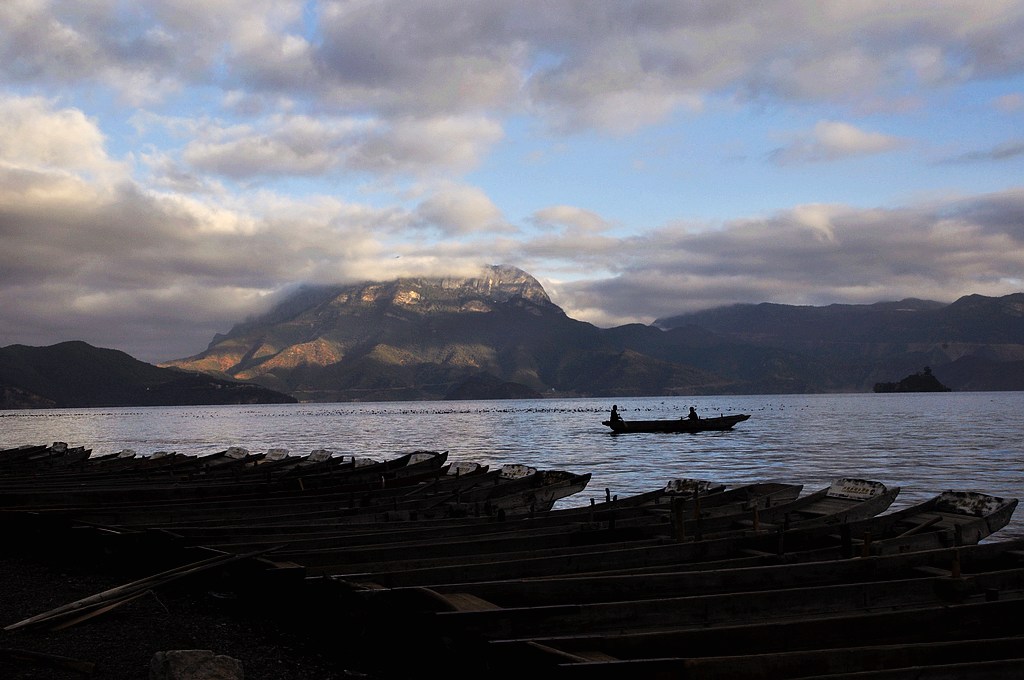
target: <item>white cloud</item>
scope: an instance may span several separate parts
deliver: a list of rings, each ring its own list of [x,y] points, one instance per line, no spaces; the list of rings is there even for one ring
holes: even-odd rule
[[[262,122],[259,129],[253,126],[211,127],[204,130],[203,136],[193,139],[183,151],[182,160],[198,169],[230,177],[241,178],[268,175],[321,175],[329,172],[343,161],[345,144],[353,134],[357,134],[362,125],[354,121],[332,121],[328,119],[313,119],[302,116],[273,117]]]
[[[810,132],[799,135],[787,145],[778,149],[772,153],[772,161],[781,164],[840,160],[844,158],[882,153],[901,148],[907,144],[907,140],[898,137],[863,130],[847,123],[836,121],[819,121]]]
[[[182,160],[196,169],[238,179],[265,176],[319,176],[351,171],[386,176],[397,175],[426,176],[439,172],[462,173],[476,166],[490,147],[502,138],[500,123],[482,118],[456,118],[404,119],[388,121],[366,118],[292,115],[268,116],[245,126],[206,125],[196,129],[194,137],[182,151]]]
[[[0,120],[4,121],[0,129],[0,163],[45,172],[87,173],[95,179],[114,179],[123,175],[123,168],[108,157],[104,145],[105,140],[96,123],[88,118],[79,110],[71,108],[58,109],[53,102],[37,97],[4,96],[0,92]]]
[[[439,170],[447,172],[464,172],[475,168],[487,151],[503,137],[502,127],[497,121],[479,117],[453,117],[444,116],[432,118],[401,118],[377,128],[356,142],[346,163],[352,169],[389,175],[396,174],[425,175]]]
[[[416,212],[425,223],[438,228],[447,236],[457,236],[480,232],[510,231],[511,227],[503,220],[501,212],[484,192],[475,187],[465,186],[450,186],[439,191],[420,203]]]
[[[575,206],[559,205],[542,209],[536,212],[533,217],[533,223],[543,227],[564,227],[575,234],[595,234],[607,231],[613,226],[598,214]]]

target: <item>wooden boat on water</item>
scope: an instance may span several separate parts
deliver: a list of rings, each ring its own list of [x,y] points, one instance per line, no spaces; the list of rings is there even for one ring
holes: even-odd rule
[[[709,431],[723,431],[732,429],[735,425],[750,418],[750,414],[732,414],[714,417],[693,419],[687,418],[652,420],[626,420],[621,418],[606,420],[601,423],[611,428],[613,434],[637,432],[690,433]]]

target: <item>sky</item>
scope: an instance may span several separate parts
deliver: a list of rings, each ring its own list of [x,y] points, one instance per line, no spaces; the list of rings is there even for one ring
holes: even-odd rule
[[[488,264],[512,264],[537,277],[555,303],[572,317],[606,328],[734,303],[865,304],[911,297],[949,302],[970,294],[1000,296],[1024,291],[1024,0],[905,1],[749,0],[2,0],[0,9],[0,346],[81,340],[155,363],[199,354],[215,336],[268,307],[301,284],[354,283],[408,276],[464,275]]]

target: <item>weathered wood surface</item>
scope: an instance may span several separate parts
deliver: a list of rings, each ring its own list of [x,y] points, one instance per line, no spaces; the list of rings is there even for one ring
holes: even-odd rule
[[[959,604],[947,604],[881,611],[864,608],[832,615],[753,621],[742,619],[728,625],[671,629],[635,633],[629,632],[583,634],[494,640],[487,643],[487,657],[500,677],[509,677],[499,669],[539,673],[547,677],[559,677],[558,668],[567,664],[581,664],[581,670],[598,652],[606,659],[630,660],[754,656],[792,651],[848,649],[878,645],[912,645],[947,641],[988,639],[1024,635],[1024,599],[1011,592],[1012,597]]]
[[[450,597],[471,595],[496,607],[524,607],[680,597],[711,594],[897,579],[926,576],[965,576],[976,572],[997,570],[1017,566],[1024,557],[1024,538],[996,542],[876,556],[734,568],[701,569],[698,564],[691,568],[643,574],[598,575],[493,581],[443,583],[434,585],[364,591],[361,597],[378,599],[383,607],[391,597],[408,606],[420,596],[430,608],[444,607]]]
[[[472,610],[437,612],[429,621],[446,635],[457,635],[498,639],[561,635],[569,631],[586,630],[593,634],[626,630],[635,632],[704,627],[728,624],[739,620],[760,621],[839,615],[864,609],[882,611],[935,606],[985,600],[987,592],[1000,592],[1002,597],[1024,597],[1024,565],[1012,569],[977,573],[958,579],[941,576],[925,576],[850,583],[843,583],[672,597],[503,608],[491,607]]]
[[[570,680],[619,680],[623,678],[669,680],[763,680],[767,678],[790,678],[842,680],[1015,680],[1024,676],[1024,634],[996,638],[846,647],[717,656],[621,660],[588,658],[585,662],[562,664],[551,670],[553,676]]]

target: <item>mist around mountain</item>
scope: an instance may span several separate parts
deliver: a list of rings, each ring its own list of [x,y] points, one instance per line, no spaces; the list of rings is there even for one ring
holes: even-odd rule
[[[15,345],[0,348],[0,409],[120,406],[156,406],[222,404],[287,403],[297,401],[291,397],[254,384],[246,384],[202,374],[154,366],[137,360],[118,350],[97,348],[80,341],[69,341],[46,347]]]
[[[412,278],[353,285],[303,288],[266,314],[239,324],[215,338],[203,353],[162,365],[253,383],[308,401],[371,401],[507,397],[515,395],[571,396],[642,396],[870,392],[876,383],[897,380],[928,365],[938,379],[953,390],[1024,390],[1024,293],[994,299],[973,294],[951,304],[915,299],[866,305],[793,306],[773,304],[737,305],[661,319],[652,325],[632,324],[606,330],[566,316],[531,275],[512,266],[491,266],[474,278]]]

